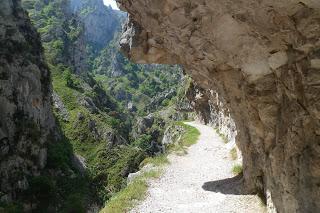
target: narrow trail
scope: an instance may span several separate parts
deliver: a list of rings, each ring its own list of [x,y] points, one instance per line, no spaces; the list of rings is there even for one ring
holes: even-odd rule
[[[178,156],[173,154],[169,156],[170,164],[166,167],[162,176],[156,180],[150,181],[150,186],[148,190],[146,199],[132,210],[131,213],[227,213],[264,213],[265,209],[260,202],[258,197],[253,195],[245,195],[241,194],[241,182],[238,177],[233,177],[231,171],[234,163],[229,159],[229,152],[220,138],[211,127],[192,122],[186,123],[198,129],[201,134],[197,143],[188,149],[188,154],[184,156]]]

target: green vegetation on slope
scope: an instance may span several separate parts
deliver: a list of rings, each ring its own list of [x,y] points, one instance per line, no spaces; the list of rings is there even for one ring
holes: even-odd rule
[[[145,157],[145,152],[142,150],[127,144],[125,139],[117,136],[127,134],[128,128],[121,119],[121,115],[115,111],[108,109],[98,109],[98,112],[93,113],[87,108],[78,103],[78,99],[85,98],[88,92],[91,97],[100,96],[94,91],[80,91],[76,88],[67,86],[69,81],[56,68],[52,68],[53,84],[54,90],[60,97],[65,105],[69,114],[67,122],[57,114],[61,128],[66,138],[72,145],[72,150],[79,155],[86,159],[87,173],[88,182],[90,183],[90,189],[94,196],[91,196],[92,201],[97,201],[102,202],[110,198],[116,192],[122,188],[127,176],[130,172],[134,172],[140,163]],[[86,84],[83,80],[77,76],[72,74],[72,79],[77,80],[79,85]],[[116,147],[111,143],[121,143]],[[106,138],[102,135],[109,135],[110,139]],[[81,195],[87,197],[88,192]],[[79,87],[84,89],[84,86]]]
[[[177,122],[172,125],[177,125],[183,127],[185,131],[180,139],[170,146],[168,152],[157,156],[147,158],[140,164],[140,168],[147,165],[151,165],[154,167],[152,169],[145,172],[142,171],[142,174],[130,183],[118,193],[109,201],[107,203],[105,208],[100,213],[121,213],[129,211],[132,208],[140,201],[144,199],[148,188],[147,182],[149,179],[161,177],[160,176],[162,172],[162,167],[169,163],[168,154],[174,152],[180,154],[181,150],[186,153],[187,148],[196,143],[201,133],[195,128],[182,122]]]
[[[96,3],[102,0],[74,0],[82,5],[76,12],[71,8],[71,2],[67,0],[23,0],[23,5],[28,11],[32,21],[40,34],[47,62],[51,72],[54,95],[54,111],[57,122],[57,135],[58,141],[49,145],[47,165],[38,178],[30,178],[30,187],[26,192],[25,198],[21,198],[21,203],[32,203],[33,212],[85,212],[91,204],[101,205],[126,186],[127,175],[138,170],[139,166],[144,159],[153,159],[154,163],[165,161],[162,157],[151,158],[159,151],[163,131],[173,118],[171,114],[175,113],[175,105],[184,92],[179,84],[182,75],[178,66],[147,65],[137,65],[130,62],[121,55],[117,46],[119,34],[115,34],[113,39],[104,47],[86,39],[89,28],[85,24],[84,20],[89,17],[99,18],[101,14],[101,8],[96,8]],[[139,118],[153,112],[154,123],[143,132],[137,132]],[[95,23],[104,23],[107,21],[96,19]],[[18,204],[7,208],[20,208]],[[117,15],[115,18],[121,21],[122,17]],[[109,16],[117,14],[108,11]],[[120,25],[113,29],[121,29]]]
[[[161,171],[157,170],[152,170],[142,174],[142,175],[137,178],[131,183],[117,194],[109,201],[107,205],[101,212],[104,213],[121,213],[126,212],[130,209],[136,204],[140,201],[143,200],[147,191],[148,187],[147,181],[151,179],[160,177],[161,173]]]
[[[126,109],[129,103],[132,103],[133,107],[132,112],[137,112],[137,114],[142,116],[169,106],[174,104],[177,100],[177,92],[180,86],[178,83],[181,78],[181,72],[179,71],[179,67],[175,66],[151,65],[149,66],[133,64],[125,59],[120,63],[126,64],[122,66],[121,76],[109,76],[106,74],[96,74],[95,79],[103,85],[105,90],[110,96],[115,97],[122,108]]]

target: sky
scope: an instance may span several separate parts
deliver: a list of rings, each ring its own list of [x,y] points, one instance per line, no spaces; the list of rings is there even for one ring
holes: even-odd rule
[[[108,5],[106,6],[111,5],[112,8],[118,10],[120,9],[118,8],[115,0],[103,0],[105,5]]]

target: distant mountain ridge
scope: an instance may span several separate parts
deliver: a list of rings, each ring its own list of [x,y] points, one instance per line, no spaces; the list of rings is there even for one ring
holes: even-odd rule
[[[79,16],[81,20],[84,24],[85,30],[85,37],[87,41],[92,47],[92,52],[97,53],[105,47],[114,37],[115,33],[121,31],[121,24],[126,16],[126,13],[116,10],[114,10],[110,7],[104,5],[103,0],[71,0],[70,3],[71,11]]]

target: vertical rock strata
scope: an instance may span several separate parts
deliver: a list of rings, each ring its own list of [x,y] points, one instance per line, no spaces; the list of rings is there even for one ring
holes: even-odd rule
[[[237,143],[243,153],[244,175],[244,182],[248,192],[263,192],[267,197],[269,204],[273,203],[278,212],[320,212],[320,44],[320,0],[246,0],[242,1],[220,0],[199,0],[195,1],[183,0],[118,0],[122,9],[129,12],[130,18],[120,43],[129,58],[139,63],[151,63],[182,64],[185,69],[202,88],[217,91],[234,119],[238,133]]]
[[[21,192],[29,187],[27,177],[35,175],[39,175],[41,169],[45,167],[47,155],[47,145],[50,133],[54,123],[51,111],[51,104],[50,100],[51,92],[51,85],[49,73],[44,61],[42,54],[42,49],[38,35],[32,26],[25,12],[21,8],[19,0],[7,0],[1,1],[0,8],[0,178],[1,186],[0,197],[1,201],[9,201],[17,199]]]

